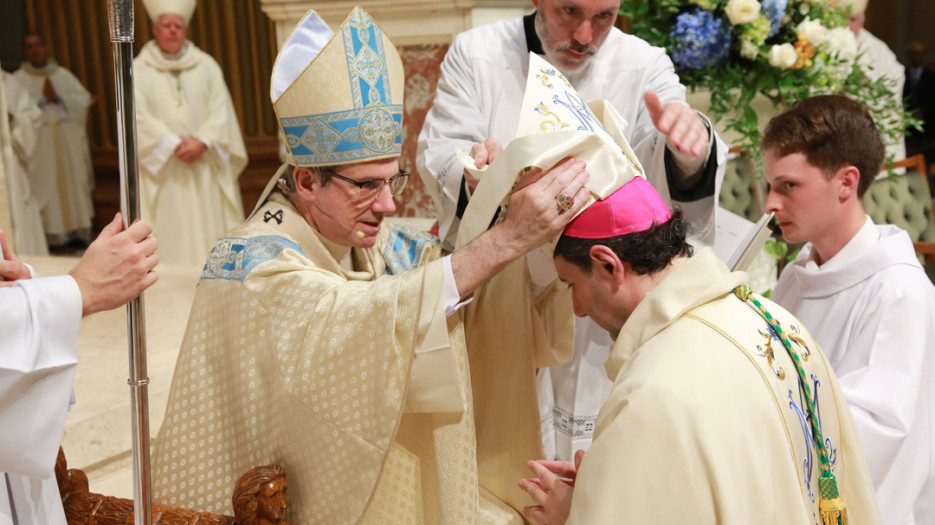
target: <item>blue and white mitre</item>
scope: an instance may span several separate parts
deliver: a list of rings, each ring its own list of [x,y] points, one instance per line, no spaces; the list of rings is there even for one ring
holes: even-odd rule
[[[404,75],[402,62],[395,47],[371,17],[359,7],[355,7],[335,34],[314,11],[309,11],[284,44],[273,67],[271,87],[271,99],[285,139],[290,164],[307,167],[344,164],[399,156],[401,152]]]

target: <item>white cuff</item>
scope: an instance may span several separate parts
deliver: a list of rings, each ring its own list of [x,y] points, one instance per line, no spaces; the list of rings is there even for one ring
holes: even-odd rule
[[[144,155],[140,159],[140,164],[149,172],[154,175],[158,174],[169,160],[173,157],[176,149],[182,142],[181,138],[178,135],[170,134],[163,137],[158,144],[152,148]]]
[[[450,259],[451,255],[443,257],[444,279],[444,284],[443,297],[445,308],[445,313],[446,317],[451,315],[463,306],[469,304],[473,299],[473,293],[462,301],[459,294],[451,265]]]
[[[696,112],[699,118],[705,125],[708,131],[709,139],[707,147],[702,154],[695,156],[689,153],[684,153],[674,146],[667,136],[666,141],[667,148],[671,154],[676,167],[682,175],[686,178],[692,177],[698,173],[704,165],[710,155],[710,151],[714,144],[714,132],[706,118],[700,113]]]
[[[228,150],[217,143],[209,140],[198,137],[194,137],[205,145],[207,150],[206,152],[213,156],[215,163],[219,166],[224,166],[228,164],[230,159],[230,154]]]

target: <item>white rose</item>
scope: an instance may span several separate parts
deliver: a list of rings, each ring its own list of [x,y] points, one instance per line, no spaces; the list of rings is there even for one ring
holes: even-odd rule
[[[759,52],[759,48],[756,44],[749,40],[745,39],[740,39],[740,55],[744,58],[751,60],[755,60],[758,56]]]
[[[801,40],[803,38],[816,47],[822,44],[826,38],[828,30],[818,21],[814,21],[809,18],[805,18],[796,28],[797,35]]]
[[[757,0],[730,0],[725,8],[725,11],[732,25],[749,23],[755,20],[760,15],[761,5]]]
[[[769,63],[774,67],[781,69],[787,69],[796,64],[798,60],[798,56],[793,45],[789,43],[785,43],[780,45],[773,45],[770,50],[769,55]]]
[[[856,39],[852,31],[847,27],[840,27],[828,30],[823,47],[830,55],[836,56],[840,60],[849,61],[855,58],[857,53],[857,44]]]

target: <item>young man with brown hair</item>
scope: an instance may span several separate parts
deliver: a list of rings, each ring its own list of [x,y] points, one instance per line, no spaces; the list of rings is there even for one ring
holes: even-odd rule
[[[824,350],[841,383],[866,451],[884,523],[892,524],[935,523],[935,459],[933,426],[935,362],[932,351],[935,340],[935,289],[918,262],[908,233],[893,225],[877,225],[865,214],[862,198],[883,163],[884,147],[869,112],[861,104],[839,96],[821,96],[804,100],[768,124],[761,143],[765,156],[765,177],[770,186],[766,208],[775,214],[787,242],[807,243],[794,262],[783,271],[772,298],[799,317]]]

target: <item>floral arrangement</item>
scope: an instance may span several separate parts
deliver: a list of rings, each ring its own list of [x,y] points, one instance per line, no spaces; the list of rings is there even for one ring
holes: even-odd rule
[[[777,105],[788,105],[812,95],[833,93],[846,95],[863,103],[872,113],[885,142],[900,140],[908,127],[918,125],[895,96],[891,96],[891,81],[885,78],[871,80],[859,66],[857,44],[854,34],[848,27],[848,12],[833,5],[832,0],[622,0],[620,13],[630,19],[630,33],[668,50],[683,83],[692,88],[709,88],[711,96],[710,115],[741,135],[741,148],[757,154],[759,145],[758,118],[750,103],[759,92]]]

